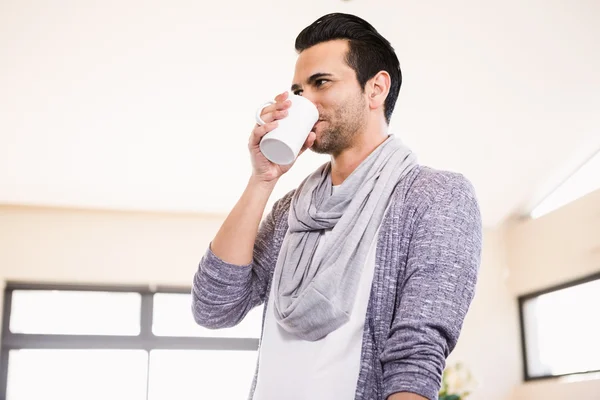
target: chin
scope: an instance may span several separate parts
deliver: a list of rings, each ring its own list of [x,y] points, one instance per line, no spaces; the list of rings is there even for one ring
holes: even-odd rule
[[[338,152],[331,148],[326,143],[324,147],[321,143],[314,142],[316,143],[310,148],[313,152],[318,154],[333,155]]]
[[[323,140],[324,133],[322,130],[318,129],[315,132],[316,137],[314,142],[311,148],[313,152],[321,154],[326,154],[327,152],[325,147],[327,147],[327,141]]]
[[[311,147],[310,150],[318,154],[328,154],[328,152],[324,149],[322,148],[321,143],[319,140],[315,140],[315,141]]]

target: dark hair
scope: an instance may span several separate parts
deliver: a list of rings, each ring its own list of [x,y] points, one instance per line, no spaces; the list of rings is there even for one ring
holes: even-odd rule
[[[346,56],[346,62],[356,73],[357,79],[363,90],[368,80],[372,78],[379,72],[383,70],[388,72],[391,78],[391,87],[384,104],[384,112],[387,123],[389,124],[399,92],[402,80],[400,65],[396,54],[389,41],[379,34],[374,27],[364,20],[354,15],[339,13],[332,13],[318,19],[302,31],[296,38],[295,47],[299,53],[315,45],[325,42],[338,39],[344,39],[349,41],[349,50]]]

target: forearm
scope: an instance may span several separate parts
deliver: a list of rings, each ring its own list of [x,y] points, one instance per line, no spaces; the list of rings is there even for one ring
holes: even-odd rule
[[[386,399],[389,400],[427,400],[426,398],[416,394],[407,392],[402,392],[400,393],[396,393],[391,395]]]
[[[254,246],[261,219],[264,213],[267,202],[274,188],[276,181],[272,182],[260,182],[250,177],[247,187],[239,200],[224,222],[211,244],[211,249],[216,256],[228,263],[238,265],[247,265],[252,262]]]

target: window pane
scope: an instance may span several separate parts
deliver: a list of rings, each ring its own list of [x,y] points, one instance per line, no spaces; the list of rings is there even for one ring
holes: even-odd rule
[[[525,302],[523,309],[528,371],[531,377],[554,375],[600,370],[600,341],[598,341],[598,332],[600,332],[600,314],[598,310],[600,303],[600,280],[586,283],[542,295]]]
[[[213,337],[260,338],[262,320],[262,313],[263,307],[257,307],[249,312],[242,322],[235,327],[216,330],[211,330],[198,326],[194,320],[191,308],[192,301],[191,294],[156,293],[154,296],[153,334],[160,336],[180,336]]]
[[[188,400],[207,399],[234,400],[247,399],[250,389],[257,362],[257,351],[215,351],[155,350],[150,352],[149,400]]]
[[[10,322],[10,330],[14,333],[41,334],[85,334],[108,335],[139,335],[140,329],[141,295],[137,293],[74,291],[15,290],[12,294],[12,304]]]
[[[142,350],[10,350],[9,358],[7,400],[57,399],[66,400],[145,400],[148,362],[147,353]]]

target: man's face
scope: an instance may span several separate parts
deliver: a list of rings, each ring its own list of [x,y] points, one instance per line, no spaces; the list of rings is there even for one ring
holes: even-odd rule
[[[368,108],[365,96],[358,82],[355,71],[346,62],[346,56],[349,49],[348,41],[343,40],[335,40],[318,44],[300,53],[296,65],[292,88],[292,92],[307,98],[315,104],[319,111],[319,121],[312,130],[317,134],[312,150],[318,153],[336,155],[351,147],[356,137],[365,126],[368,113]]]

